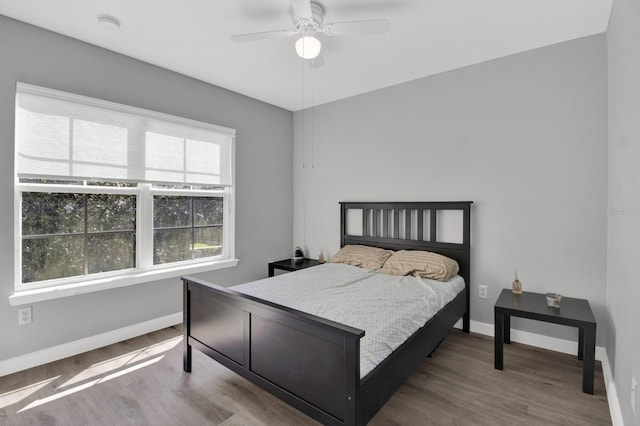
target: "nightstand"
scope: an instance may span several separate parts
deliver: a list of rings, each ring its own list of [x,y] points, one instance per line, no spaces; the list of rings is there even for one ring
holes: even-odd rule
[[[273,278],[275,269],[283,270],[290,272],[299,270],[314,266],[320,265],[321,264],[318,260],[306,258],[298,261],[294,261],[291,259],[287,259],[271,262],[268,265],[268,276]]]
[[[495,369],[503,370],[503,343],[510,343],[510,317],[514,316],[575,327],[579,329],[578,354],[578,359],[583,360],[583,392],[593,394],[596,327],[596,321],[588,301],[583,299],[563,297],[559,308],[547,307],[546,294],[527,292],[520,294],[513,294],[510,289],[503,289],[494,306],[495,322]]]

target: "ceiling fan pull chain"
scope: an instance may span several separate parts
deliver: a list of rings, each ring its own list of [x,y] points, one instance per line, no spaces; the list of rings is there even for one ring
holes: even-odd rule
[[[311,168],[314,169],[314,114],[313,93],[314,95],[313,86],[313,75],[314,77],[313,69],[310,69],[310,105],[311,123],[310,127],[311,127]]]
[[[305,141],[306,137],[305,124],[306,119],[305,102],[305,93],[306,89],[305,82],[305,65],[306,64],[302,63],[302,136],[301,140],[302,146],[302,168],[305,169]]]

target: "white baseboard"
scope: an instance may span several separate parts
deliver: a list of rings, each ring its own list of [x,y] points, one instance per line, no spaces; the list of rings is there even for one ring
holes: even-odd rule
[[[621,409],[618,397],[615,383],[613,377],[611,368],[606,351],[603,351],[603,356],[601,360],[605,385],[613,426],[624,426]]]
[[[577,342],[552,337],[529,332],[513,329],[511,329],[511,341],[529,345],[568,354],[577,354],[578,346]],[[470,325],[470,331],[476,333],[494,337],[494,325],[471,320]],[[595,360],[602,361],[602,355],[605,351],[604,347],[596,346]],[[454,327],[462,329],[461,319]]]
[[[30,368],[41,365],[109,345],[178,324],[183,322],[183,316],[182,312],[173,314],[136,324],[74,341],[52,347],[5,360],[0,361],[0,377]]]
[[[511,329],[511,341],[568,354],[577,354],[578,347],[578,343],[571,341],[519,330]],[[613,426],[624,426],[615,384],[605,347],[596,346],[595,359],[601,361],[605,385],[609,406]],[[470,323],[470,331],[476,333],[492,337],[494,337],[494,325],[471,320]],[[456,323],[454,327],[462,329],[462,319]]]

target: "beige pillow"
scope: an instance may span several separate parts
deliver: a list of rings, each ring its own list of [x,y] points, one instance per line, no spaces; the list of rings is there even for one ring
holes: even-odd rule
[[[413,250],[401,250],[394,253],[377,272],[394,275],[406,275],[413,274],[420,277],[442,281],[446,281],[457,274],[459,270],[459,266],[456,261],[447,257],[433,252]]]
[[[327,261],[331,263],[341,263],[376,270],[382,267],[385,262],[393,253],[393,251],[374,247],[359,245],[346,245]]]

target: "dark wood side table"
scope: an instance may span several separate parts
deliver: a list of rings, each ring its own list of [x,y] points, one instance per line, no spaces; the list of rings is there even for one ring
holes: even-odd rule
[[[514,316],[542,321],[576,327],[579,328],[578,359],[583,359],[583,392],[593,394],[594,380],[596,322],[588,300],[562,297],[560,308],[547,307],[546,295],[537,293],[525,292],[519,295],[512,293],[511,289],[503,289],[494,306],[495,324],[495,369],[503,370],[503,343],[510,343],[510,317]]]
[[[321,264],[318,260],[306,258],[298,261],[294,261],[291,259],[286,259],[278,261],[270,262],[268,265],[268,276],[273,278],[274,274],[276,268],[277,269],[291,272],[310,267],[319,265]]]

